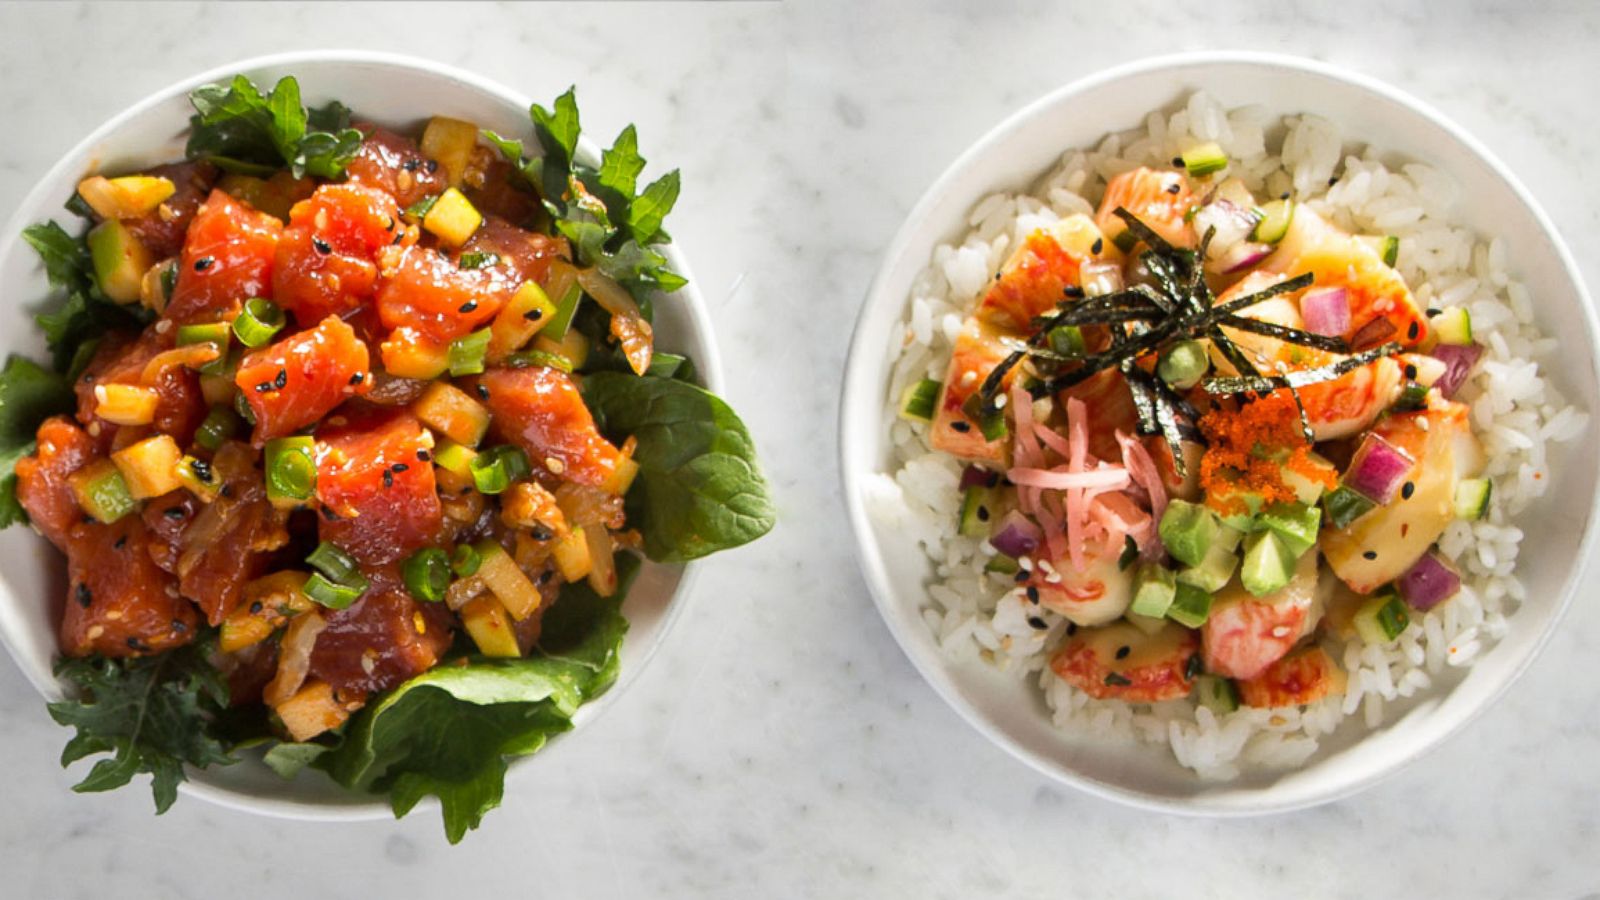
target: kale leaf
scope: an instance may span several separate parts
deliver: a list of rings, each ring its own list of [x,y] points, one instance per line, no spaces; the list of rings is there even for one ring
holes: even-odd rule
[[[636,128],[629,124],[603,153],[598,169],[577,159],[577,141],[582,128],[574,90],[570,88],[548,109],[535,103],[529,112],[542,155],[527,158],[522,143],[485,131],[485,135],[539,193],[557,231],[572,242],[579,265],[594,267],[625,286],[641,302],[650,290],[673,291],[688,283],[682,276],[670,270],[666,257],[653,247],[671,241],[662,223],[679,197],[680,173],[674,169],[638,192],[638,180],[647,162],[638,152]]]
[[[641,528],[648,557],[663,562],[683,562],[748,543],[767,533],[775,524],[775,512],[747,429],[730,407],[715,395],[682,380],[602,371],[586,375],[581,392],[604,433],[616,440],[631,435],[638,441],[634,459],[641,469],[626,499],[627,518]]]
[[[95,657],[60,660],[55,667],[57,676],[75,685],[80,699],[49,703],[48,712],[57,723],[78,730],[61,753],[63,767],[92,754],[106,753],[112,756],[98,761],[74,790],[80,792],[104,791],[128,784],[136,773],[151,773],[156,812],[165,812],[175,800],[178,784],[185,780],[184,764],[201,767],[234,763],[227,741],[217,736],[214,723],[225,711],[229,698],[227,682],[207,660],[210,641],[198,641],[187,646],[152,656],[122,659]]]
[[[543,618],[539,643],[531,657],[516,659],[475,659],[467,666],[442,665],[404,683],[352,717],[337,745],[281,745],[267,754],[274,768],[291,773],[309,762],[348,788],[387,794],[396,816],[403,816],[428,794],[440,798],[447,838],[455,844],[501,801],[508,759],[536,752],[554,735],[570,730],[576,709],[605,692],[616,679],[627,622],[619,608],[640,563],[635,556],[618,555],[619,590],[610,598],[599,597],[584,583],[568,584]]]
[[[185,149],[188,159],[206,158],[231,171],[264,176],[286,166],[296,178],[311,176],[326,178],[342,178],[345,167],[356,155],[363,138],[360,131],[350,126],[350,111],[337,101],[310,112],[302,104],[298,82],[292,75],[282,79],[265,95],[246,77],[238,74],[230,83],[203,85],[190,93],[190,102],[197,112],[191,118],[191,132]]]
[[[84,239],[70,235],[58,224],[52,221],[24,228],[23,238],[40,256],[51,287],[66,294],[66,300],[53,311],[38,314],[35,318],[46,338],[56,370],[74,378],[87,362],[99,337],[108,331],[141,329],[154,315],[140,306],[126,307],[106,299],[96,284],[91,258]]]
[[[40,422],[50,415],[72,409],[75,399],[69,383],[62,375],[50,371],[25,358],[12,356],[0,372],[0,529],[25,521],[27,516],[16,498],[16,480],[14,472],[16,463],[35,450],[35,433]]]

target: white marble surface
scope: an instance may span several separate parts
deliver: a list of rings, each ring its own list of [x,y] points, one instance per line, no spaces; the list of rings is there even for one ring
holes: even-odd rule
[[[0,897],[450,896],[637,897],[1365,896],[1600,897],[1600,608],[1583,596],[1546,652],[1507,697],[1447,745],[1372,792],[1316,810],[1258,820],[1205,822],[1132,811],[1054,785],[983,742],[919,680],[882,625],[857,575],[835,485],[833,420],[848,327],[883,247],[918,194],[959,151],[1012,108],[1056,85],[1130,57],[1174,49],[1257,48],[1304,53],[1372,73],[1430,100],[1480,136],[1526,180],[1572,245],[1591,284],[1600,284],[1600,182],[1594,176],[1600,7],[1385,2],[1211,3],[1161,3],[524,4],[487,7],[0,5],[0,113],[9,145],[0,159],[0,211],[13,205],[62,150],[123,106],[177,78],[239,57],[306,46],[357,46],[435,56],[546,98],[577,81],[591,128],[606,135],[635,120],[650,158],[684,168],[686,190],[672,230],[691,255],[716,317],[734,402],[757,434],[784,518],[773,536],[710,565],[679,628],[638,685],[579,739],[513,778],[506,804],[460,847],[448,848],[433,816],[351,825],[307,825],[249,817],[189,799],[155,819],[144,789],[80,796],[54,760],[65,738],[12,664],[0,662],[0,755],[7,773],[0,808]]]

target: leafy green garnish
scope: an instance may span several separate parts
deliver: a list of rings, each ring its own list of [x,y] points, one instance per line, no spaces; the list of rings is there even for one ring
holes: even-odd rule
[[[347,788],[387,794],[397,817],[405,815],[426,795],[440,798],[447,838],[455,844],[500,802],[509,759],[537,752],[550,737],[570,729],[577,708],[607,691],[618,675],[620,647],[628,626],[620,611],[622,599],[639,566],[638,558],[624,554],[617,557],[619,588],[611,598],[601,598],[584,583],[568,584],[541,621],[541,638],[533,656],[520,659],[476,659],[464,666],[443,665],[405,682],[351,718],[338,745],[281,745],[267,754],[275,769],[291,772],[306,764],[322,769]]]
[[[577,159],[577,144],[581,129],[574,88],[567,91],[548,109],[536,103],[529,111],[542,154],[528,158],[521,143],[488,131],[483,134],[511,161],[540,195],[557,231],[573,244],[579,265],[594,267],[625,286],[638,298],[652,290],[670,292],[686,285],[686,279],[669,269],[666,258],[652,247],[671,241],[662,223],[676,201],[680,186],[679,172],[675,169],[638,191],[638,179],[647,162],[639,153],[635,127],[629,124],[603,154],[598,169]]]
[[[47,341],[56,370],[75,377],[92,354],[92,342],[108,331],[141,329],[154,315],[142,307],[125,307],[110,301],[101,293],[96,283],[89,252],[83,238],[70,235],[59,225],[53,221],[24,228],[23,238],[39,255],[52,288],[66,292],[66,301],[53,311],[38,314],[35,318]]]
[[[237,761],[229,753],[229,744],[216,735],[214,725],[226,708],[229,697],[227,682],[207,660],[210,641],[202,641],[149,657],[114,659],[95,657],[59,660],[55,674],[74,685],[81,697],[48,704],[49,715],[60,725],[76,727],[77,732],[61,753],[63,767],[92,754],[107,753],[112,757],[98,761],[74,790],[80,792],[102,791],[126,785],[136,773],[150,773],[157,812],[165,812],[175,800],[178,784],[186,779],[183,766],[227,765]]]
[[[206,158],[228,170],[264,176],[286,166],[295,177],[339,178],[358,151],[363,137],[360,131],[351,127],[349,110],[336,101],[310,113],[302,104],[298,81],[292,76],[281,79],[266,96],[246,76],[238,75],[228,84],[203,85],[190,93],[190,101],[197,113],[191,117],[191,131],[185,154],[190,159]]]
[[[625,500],[628,520],[642,528],[646,553],[658,562],[683,562],[748,543],[767,533],[774,526],[775,514],[749,433],[734,411],[718,397],[694,385],[675,379],[598,371],[586,377],[582,388],[585,401],[605,433],[615,438],[631,435],[638,441],[634,459],[641,469]]]
[[[0,373],[0,529],[26,520],[26,515],[16,498],[15,464],[34,451],[37,426],[47,416],[73,408],[74,396],[69,383],[64,377],[48,370],[25,358],[12,356]]]

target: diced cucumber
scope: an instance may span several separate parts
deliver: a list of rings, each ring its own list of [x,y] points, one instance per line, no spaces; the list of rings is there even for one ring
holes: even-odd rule
[[[1414,411],[1426,408],[1427,402],[1428,386],[1415,381],[1404,382],[1399,396],[1393,405],[1393,409],[1400,411]]]
[[[1221,171],[1228,166],[1228,157],[1216,142],[1207,142],[1190,148],[1181,154],[1181,159],[1189,175],[1193,177],[1201,177]]]
[[[1173,344],[1161,353],[1157,370],[1159,377],[1173,387],[1180,390],[1186,390],[1198,383],[1209,367],[1209,358],[1203,343],[1193,340],[1184,340]]]
[[[1230,679],[1213,675],[1200,675],[1195,680],[1195,694],[1200,705],[1219,715],[1236,711],[1239,706],[1239,695],[1236,687]]]
[[[1177,584],[1174,600],[1167,611],[1167,617],[1180,624],[1190,628],[1200,628],[1209,617],[1213,598],[1211,592],[1180,580]]]
[[[942,385],[940,381],[925,378],[909,386],[902,395],[900,411],[902,417],[909,419],[932,420]]]
[[[110,459],[103,459],[82,468],[68,478],[69,486],[80,507],[91,517],[104,524],[109,524],[136,510],[140,506],[131,493],[122,473]]]
[[[1294,217],[1295,205],[1292,200],[1286,198],[1267,203],[1260,208],[1260,216],[1252,235],[1252,240],[1270,244],[1277,244],[1285,237]]]
[[[1350,488],[1340,485],[1323,497],[1323,504],[1330,525],[1335,528],[1344,529],[1377,506],[1373,501]]]
[[[1014,576],[1021,568],[1016,560],[1002,554],[997,554],[989,559],[984,566],[984,572],[989,573]]]
[[[119,220],[112,219],[101,223],[91,230],[86,239],[97,284],[106,297],[118,303],[134,303],[140,299],[143,275],[155,262],[150,253],[129,228]]]
[[[1176,574],[1157,563],[1145,563],[1140,566],[1135,577],[1134,596],[1128,611],[1138,615],[1155,618],[1163,617],[1172,604],[1176,593]]]
[[[1492,492],[1492,483],[1488,478],[1462,479],[1457,483],[1454,494],[1454,511],[1457,518],[1468,520],[1479,520],[1487,515]]]
[[[1378,595],[1365,602],[1353,617],[1354,628],[1366,643],[1380,645],[1389,643],[1399,637],[1409,625],[1410,619],[1406,606],[1397,594],[1391,592]]]
[[[1297,558],[1311,548],[1315,544],[1321,521],[1321,511],[1318,507],[1298,502],[1285,504],[1275,504],[1262,512],[1257,521],[1261,527],[1275,534],[1284,541],[1292,555]]]
[[[1158,534],[1170,554],[1181,563],[1191,566],[1200,564],[1206,557],[1218,533],[1220,525],[1215,514],[1202,505],[1174,498],[1168,505],[1158,527]]]
[[[1288,542],[1275,531],[1265,530],[1251,535],[1245,539],[1245,550],[1240,575],[1241,584],[1252,596],[1261,597],[1283,588],[1293,577],[1298,554],[1293,552]]]
[[[993,489],[985,487],[972,487],[965,491],[959,515],[959,532],[965,537],[983,537],[989,534],[990,524],[995,518],[992,504],[995,493]]]
[[[1392,268],[1397,262],[1400,242],[1398,237],[1393,235],[1387,235],[1382,240],[1380,254],[1384,263]]]
[[[1440,344],[1466,346],[1473,343],[1473,334],[1470,315],[1467,309],[1460,307],[1453,307],[1442,310],[1430,318],[1429,324]]]

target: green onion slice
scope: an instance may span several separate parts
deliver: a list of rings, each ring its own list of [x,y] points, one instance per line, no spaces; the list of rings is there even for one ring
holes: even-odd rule
[[[267,442],[264,455],[266,471],[267,491],[269,498],[308,500],[315,492],[317,468],[314,456],[314,439],[308,435],[274,439]]]
[[[342,584],[329,580],[321,572],[312,574],[303,585],[303,592],[318,604],[331,609],[346,609],[365,591],[366,583],[363,578],[359,586]]]
[[[226,406],[219,405],[211,408],[206,417],[195,432],[195,443],[207,450],[215,451],[226,441],[236,434],[241,421],[237,414]]]
[[[448,363],[449,371],[452,376],[459,376],[482,373],[485,368],[485,358],[491,335],[490,329],[485,328],[450,342],[448,350]]]
[[[526,455],[519,448],[503,445],[480,452],[468,465],[477,489],[483,494],[499,494],[508,488],[512,482],[531,473],[531,466]]]
[[[352,583],[354,579],[361,579],[356,562],[353,558],[330,542],[324,541],[307,557],[306,563],[339,584]]]
[[[250,298],[244,305],[238,316],[234,319],[232,327],[234,333],[245,346],[255,348],[263,346],[270,342],[274,335],[284,327],[286,320],[283,310],[268,300],[261,298]]]
[[[450,562],[451,568],[457,576],[465,578],[476,574],[482,562],[481,556],[471,544],[461,544],[457,548]]]
[[[443,549],[429,547],[418,551],[406,559],[402,567],[402,578],[409,592],[418,599],[427,602],[441,602],[451,582],[451,568],[449,558]]]

